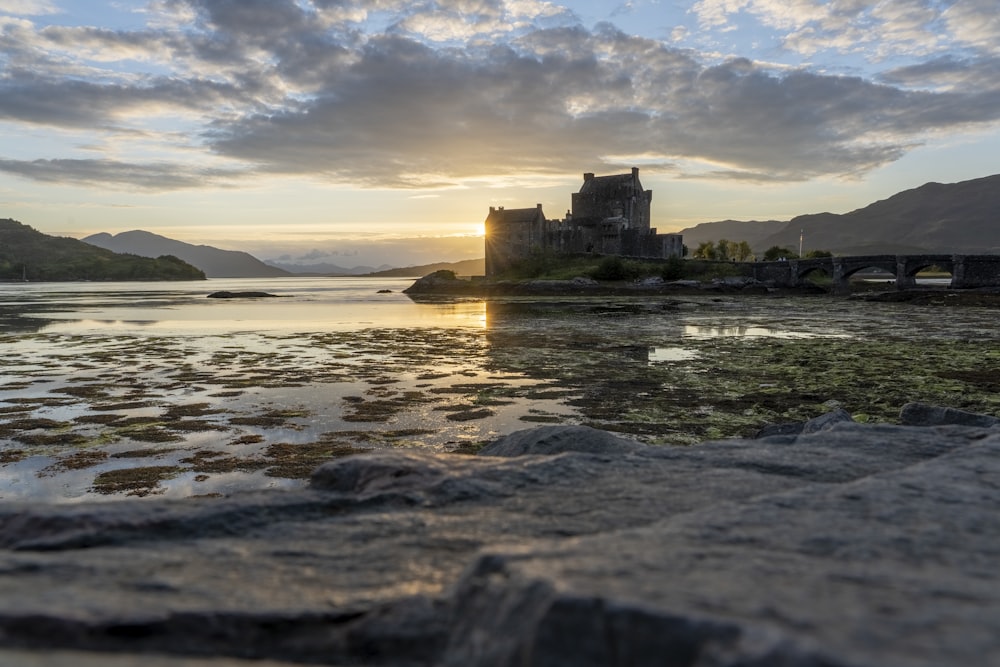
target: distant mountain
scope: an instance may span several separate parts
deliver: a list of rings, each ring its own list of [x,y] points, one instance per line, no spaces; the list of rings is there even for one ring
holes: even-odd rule
[[[452,270],[458,275],[462,276],[485,275],[485,258],[480,259],[466,260],[450,263],[439,263],[386,270],[366,274],[375,277],[422,277],[439,270]]]
[[[132,254],[119,254],[76,239],[46,235],[12,219],[0,220],[0,280],[56,281],[159,280],[204,280],[206,275],[199,269],[167,253],[155,258],[143,257]]]
[[[321,276],[344,276],[369,274],[376,271],[393,268],[390,265],[382,265],[378,267],[366,266],[359,266],[348,268],[329,263],[297,264],[286,263],[273,260],[264,260],[267,265],[272,266],[296,275]]]
[[[279,277],[291,275],[287,271],[268,265],[247,253],[239,251],[224,250],[205,245],[193,245],[141,230],[135,230],[112,235],[105,233],[96,234],[82,239],[86,243],[115,252],[132,254],[147,257],[154,257],[166,254],[175,256],[199,268],[210,278],[238,278]]]
[[[734,241],[746,240],[757,253],[773,246],[798,248],[800,232],[804,238],[804,248],[828,250],[837,254],[891,254],[924,253],[1000,254],[1000,174],[951,184],[929,183],[844,214],[822,213],[798,216],[787,222],[745,223],[730,221],[703,224],[681,231],[690,249],[704,240],[728,239]],[[770,233],[761,237],[760,231],[768,229]]]

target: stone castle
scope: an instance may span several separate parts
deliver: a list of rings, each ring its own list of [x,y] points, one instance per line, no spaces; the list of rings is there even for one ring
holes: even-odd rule
[[[598,177],[591,173],[585,173],[580,191],[572,194],[571,207],[563,220],[547,220],[539,203],[535,208],[511,209],[491,207],[485,222],[486,244],[486,276],[491,277],[504,271],[514,263],[536,252],[548,252],[564,254],[587,253],[642,258],[664,258],[683,255],[682,236],[677,234],[658,234],[655,228],[650,228],[650,209],[652,191],[643,188],[639,179],[639,168],[632,168],[631,173]]]

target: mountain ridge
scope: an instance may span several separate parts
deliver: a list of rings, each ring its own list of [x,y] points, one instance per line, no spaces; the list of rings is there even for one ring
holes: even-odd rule
[[[83,238],[83,242],[115,252],[132,254],[144,257],[154,257],[167,254],[174,256],[202,270],[208,278],[234,278],[283,277],[292,276],[290,272],[268,265],[246,252],[221,249],[206,245],[194,245],[142,230],[132,230],[114,235],[107,233],[99,233]]]
[[[844,214],[825,212],[800,215],[788,221],[744,222],[731,220],[703,223],[680,231],[690,248],[700,243],[726,238],[732,241],[746,240],[758,254],[773,246],[798,248],[800,233],[804,239],[803,249],[827,250],[839,254],[904,254],[927,253],[1000,254],[1000,174],[948,184],[930,182],[895,194]],[[760,231],[771,231],[764,236]]]
[[[115,252],[72,238],[47,235],[14,219],[1,219],[0,224],[0,280],[11,281],[97,281],[180,280],[203,280],[207,277],[200,269],[168,253],[153,258]]]

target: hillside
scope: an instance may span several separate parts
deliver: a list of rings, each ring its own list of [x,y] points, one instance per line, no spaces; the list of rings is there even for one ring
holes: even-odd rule
[[[128,253],[145,257],[156,257],[167,254],[177,257],[202,270],[210,278],[237,278],[280,277],[292,275],[279,268],[268,265],[245,252],[225,250],[205,245],[193,245],[141,230],[135,230],[114,235],[102,233],[83,238],[83,242],[118,253]]]
[[[0,280],[61,281],[89,280],[96,281],[125,280],[205,280],[205,274],[197,268],[173,256],[166,255],[154,258],[115,253],[75,239],[46,235],[12,219],[0,220]]]
[[[970,254],[994,254],[1000,252],[1000,174],[951,184],[928,183],[844,214],[824,213],[802,215],[783,223],[775,223],[770,234],[761,237],[759,231],[772,224],[728,221],[702,224],[682,231],[686,244],[692,248],[704,240],[747,240],[757,253],[773,246],[798,248],[800,232],[804,237],[804,249],[823,249],[839,254],[947,253]]]
[[[789,221],[748,221],[726,220],[725,221],[702,223],[690,228],[684,229],[680,232],[683,236],[683,241],[692,251],[700,244],[704,242],[716,242],[721,239],[725,239],[737,241],[747,241],[755,250],[761,242],[787,227]]]
[[[460,276],[485,275],[485,258],[466,260],[450,263],[438,263],[379,271],[367,275],[375,277],[421,277],[439,270],[451,270]]]

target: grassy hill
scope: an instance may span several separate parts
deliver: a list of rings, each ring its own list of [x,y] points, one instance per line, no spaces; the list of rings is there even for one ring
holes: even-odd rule
[[[205,273],[175,257],[167,255],[156,258],[150,258],[119,254],[71,238],[48,236],[12,219],[0,220],[0,280],[59,281],[76,281],[80,280],[109,281],[205,280]]]

